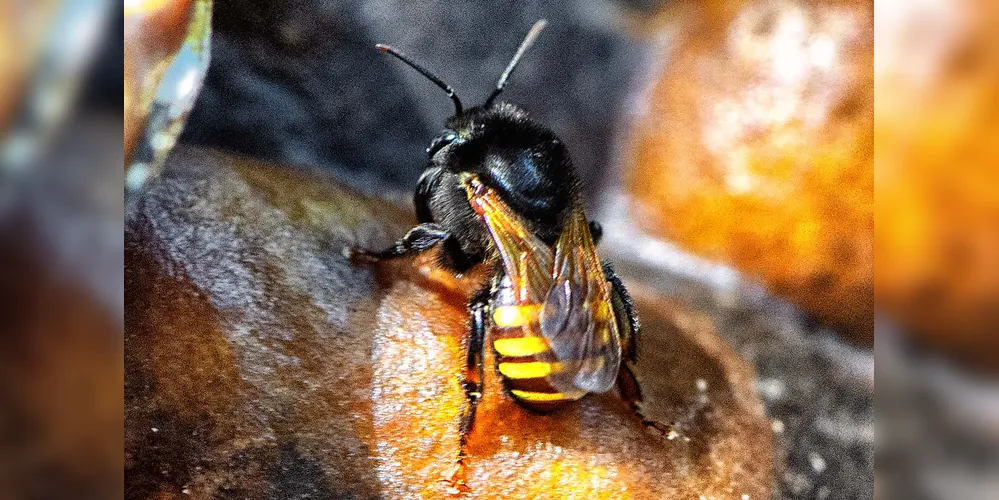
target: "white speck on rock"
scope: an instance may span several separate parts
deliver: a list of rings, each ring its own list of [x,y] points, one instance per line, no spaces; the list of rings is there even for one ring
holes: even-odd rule
[[[826,462],[822,456],[815,452],[809,452],[808,456],[809,462],[813,470],[817,473],[823,473],[827,466]]]
[[[780,420],[776,419],[771,422],[771,428],[774,433],[778,434],[782,434],[785,430],[785,424]]]

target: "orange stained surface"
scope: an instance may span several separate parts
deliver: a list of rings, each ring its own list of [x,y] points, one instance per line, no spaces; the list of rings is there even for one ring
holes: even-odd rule
[[[468,439],[465,484],[473,495],[489,498],[671,498],[691,488],[721,497],[755,491],[752,458],[742,455],[743,444],[727,441],[737,435],[751,441],[753,432],[768,431],[752,427],[734,428],[727,425],[716,443],[702,442],[719,429],[703,422],[687,431],[694,444],[683,439],[668,440],[653,432],[647,432],[615,392],[590,396],[548,415],[539,415],[519,407],[505,394],[496,371],[494,355],[489,351],[486,361],[485,395],[477,410],[476,424]],[[442,479],[452,469],[458,442],[457,415],[466,398],[456,376],[464,362],[465,313],[461,302],[441,301],[416,284],[403,281],[390,286],[376,314],[376,330],[380,335],[373,352],[373,391],[374,440],[382,462],[378,476],[388,484],[405,485],[400,493],[428,498],[447,497],[446,485],[440,481],[423,481],[418,478]],[[715,417],[731,413],[731,408],[721,408]],[[701,445],[713,451],[700,455]],[[652,320],[651,326],[663,326],[661,321]],[[740,451],[726,457],[735,445]]]
[[[677,38],[662,52],[663,70],[653,75],[644,108],[634,122],[632,147],[626,161],[626,187],[636,200],[633,217],[643,228],[709,258],[728,263],[769,285],[770,289],[857,338],[870,340],[873,333],[874,202],[873,197],[873,0],[841,0],[829,2],[786,0],[778,1],[679,3],[668,26],[660,27]]]

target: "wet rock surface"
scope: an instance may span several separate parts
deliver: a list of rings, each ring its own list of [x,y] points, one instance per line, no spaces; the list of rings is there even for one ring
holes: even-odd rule
[[[345,244],[378,246],[403,233],[411,222],[410,211],[357,195],[316,171],[284,168],[196,149],[175,150],[161,178],[155,180],[126,222],[125,265],[126,306],[125,461],[127,497],[262,498],[444,497],[438,477],[448,470],[457,448],[457,414],[463,395],[455,377],[463,364],[467,283],[428,279],[419,261],[365,268],[351,266],[339,253]],[[487,371],[486,392],[470,442],[469,483],[473,495],[543,498],[606,498],[770,497],[774,471],[771,426],[755,390],[753,370],[716,334],[710,320],[626,276],[635,293],[645,327],[637,372],[646,387],[646,412],[659,420],[678,423],[682,438],[670,440],[646,431],[614,393],[592,396],[547,417],[528,413],[503,396],[492,371]]]

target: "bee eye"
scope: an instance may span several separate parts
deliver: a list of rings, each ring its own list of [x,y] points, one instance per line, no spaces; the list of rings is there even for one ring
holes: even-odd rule
[[[439,150],[458,139],[458,135],[452,131],[447,131],[440,136],[434,139],[430,145],[426,150],[428,156],[432,158]]]

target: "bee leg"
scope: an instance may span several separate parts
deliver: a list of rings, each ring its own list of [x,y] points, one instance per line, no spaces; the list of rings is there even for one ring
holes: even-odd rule
[[[627,403],[646,429],[651,428],[657,431],[668,440],[672,440],[679,437],[674,425],[659,422],[649,418],[642,412],[641,407],[643,397],[640,385],[629,365],[629,361],[621,364],[617,382],[618,387],[622,400]]]
[[[627,360],[633,363],[637,360],[637,346],[640,329],[640,322],[634,311],[632,298],[609,262],[602,263],[605,279],[612,285],[612,303],[622,340],[622,350]]]
[[[458,240],[436,223],[425,222],[411,229],[403,238],[386,249],[374,251],[355,247],[348,247],[344,249],[344,255],[353,262],[371,262],[417,255],[431,249],[439,244],[443,247],[440,256],[440,263],[444,267],[458,273],[465,272],[482,260],[464,252]]]
[[[622,400],[626,402],[645,427],[654,429],[670,440],[678,437],[675,426],[656,421],[645,416],[640,408],[643,398],[641,387],[631,367],[637,360],[637,344],[640,325],[638,318],[633,309],[633,302],[627,290],[609,263],[603,263],[603,269],[606,279],[612,286],[612,304],[622,342],[622,349],[625,359],[620,368],[617,383]]]
[[[430,223],[435,222],[430,207],[430,199],[434,189],[440,176],[443,171],[439,166],[425,170],[422,174],[417,185],[413,200],[417,218],[420,223]]]
[[[594,245],[598,245],[603,235],[603,229],[601,224],[594,220],[590,220],[589,223],[589,228]]]
[[[453,470],[444,478],[449,494],[458,494],[468,491],[465,481],[465,466],[467,437],[473,428],[477,405],[482,397],[484,374],[484,343],[487,326],[487,312],[489,308],[488,302],[490,289],[486,288],[481,291],[469,302],[470,320],[470,328],[468,340],[465,371],[462,377],[461,384],[465,392],[466,398],[459,421],[459,452]]]
[[[424,252],[450,237],[448,233],[435,223],[422,223],[412,229],[399,241],[384,250],[376,251],[354,248],[347,248],[347,256],[353,260],[362,260],[375,261],[403,257]]]
[[[463,378],[463,387],[466,393],[467,404],[461,418],[460,436],[463,454],[467,434],[471,431],[474,421],[476,407],[482,395],[484,372],[484,340],[486,336],[488,303],[490,288],[485,288],[474,296],[469,303],[470,317],[470,328],[467,352],[465,374]]]

